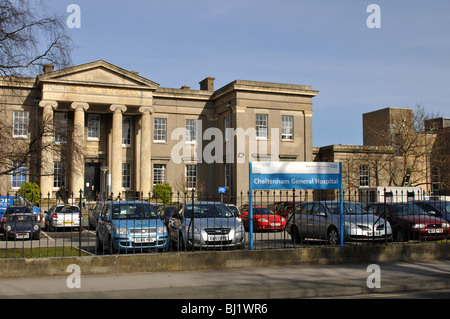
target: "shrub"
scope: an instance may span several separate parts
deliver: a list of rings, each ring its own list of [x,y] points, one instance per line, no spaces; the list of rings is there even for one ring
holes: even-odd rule
[[[18,195],[23,197],[28,200],[31,204],[35,206],[39,206],[40,200],[40,189],[39,185],[35,183],[28,182],[21,185],[17,193]]]
[[[170,205],[172,201],[172,187],[167,183],[163,183],[165,184],[157,184],[153,186],[153,199],[156,199],[157,201],[161,201],[166,205]]]

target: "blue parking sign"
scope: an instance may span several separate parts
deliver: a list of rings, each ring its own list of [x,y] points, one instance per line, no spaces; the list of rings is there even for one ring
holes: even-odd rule
[[[226,187],[218,187],[218,192],[219,194],[223,194],[226,193]]]

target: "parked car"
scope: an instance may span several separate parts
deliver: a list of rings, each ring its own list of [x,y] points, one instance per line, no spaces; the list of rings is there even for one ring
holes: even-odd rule
[[[83,219],[82,213],[77,205],[67,204],[57,204],[52,206],[48,212],[46,212],[45,221],[45,228],[50,231],[55,230],[59,228],[67,228],[81,227]]]
[[[188,247],[236,247],[243,246],[245,241],[245,231],[243,225],[237,220],[232,212],[222,203],[218,202],[200,201],[196,202],[187,202],[180,206],[179,210],[173,215],[169,224],[170,235],[174,245],[179,249],[182,250]]]
[[[13,213],[8,216],[4,226],[4,236],[5,240],[12,239],[40,239],[40,228],[39,223],[33,213]]]
[[[272,230],[280,231],[284,230],[286,223],[286,219],[280,215],[277,215],[267,207],[253,207],[252,217],[253,223],[253,231]],[[249,232],[250,224],[250,218],[248,209],[242,212],[242,220],[245,230]]]
[[[0,219],[7,208],[12,206],[21,207],[28,207],[30,210],[36,217],[38,221],[41,221],[41,212],[40,208],[32,205],[29,201],[24,198],[20,196],[0,196]]]
[[[419,201],[414,201],[415,204],[419,206],[423,209],[429,214],[433,216],[439,217],[446,220],[446,221],[450,222],[450,202],[446,201],[437,201],[431,200],[429,201],[425,200],[421,200]]]
[[[377,203],[375,204],[369,204],[367,210],[372,213],[387,219],[391,224],[393,229],[394,237],[397,241],[407,241],[411,239],[419,240],[438,239],[442,239],[448,237],[450,233],[450,224],[445,220],[428,214],[418,205],[411,203]]]
[[[275,214],[283,216],[285,219],[292,211],[293,205],[293,201],[281,201],[268,205],[268,208],[272,210]],[[300,204],[302,202],[296,202],[296,205]]]
[[[98,222],[99,215],[101,214],[103,207],[105,204],[104,200],[99,202],[97,202],[93,208],[89,210],[88,217],[88,227],[91,229],[96,229]]]
[[[234,215],[236,219],[240,222],[242,222],[242,218],[241,213],[239,209],[236,205],[227,203],[224,203],[224,204]]]
[[[289,215],[288,221],[286,227],[294,242],[301,243],[304,238],[313,238],[327,240],[329,244],[334,245],[340,244],[340,202],[336,201],[326,201],[322,202],[316,201],[297,204],[294,212]],[[344,241],[349,240],[381,240],[392,237],[392,230],[390,224],[382,218],[369,213],[361,208],[361,203],[344,201],[343,204],[344,210],[343,215],[344,219],[343,223],[344,229]]]
[[[9,206],[11,207],[7,207],[3,214],[1,218],[0,226],[0,230],[3,231],[5,230],[5,225],[9,216],[15,214],[32,214],[31,208],[27,206]],[[34,217],[37,221],[37,216],[33,214]]]
[[[106,247],[111,253],[125,250],[146,249],[155,249],[164,250],[168,248],[169,240],[168,232],[166,227],[159,217],[154,206],[147,202],[141,201],[108,201],[104,206],[99,218],[96,233],[96,245],[97,251],[103,251]]]
[[[177,208],[177,206],[166,206],[163,208],[161,208],[161,211],[159,215],[161,219],[164,223],[167,227],[172,216],[175,212]]]

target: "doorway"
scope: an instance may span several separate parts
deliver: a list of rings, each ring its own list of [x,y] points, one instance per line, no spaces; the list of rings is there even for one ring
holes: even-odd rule
[[[97,199],[100,194],[101,189],[100,188],[100,181],[101,175],[100,164],[96,163],[86,163],[85,168],[85,182],[84,195],[87,201],[93,201]]]

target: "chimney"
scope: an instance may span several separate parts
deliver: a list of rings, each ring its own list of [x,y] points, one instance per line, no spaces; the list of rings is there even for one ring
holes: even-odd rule
[[[214,81],[216,79],[212,77],[208,77],[203,80],[204,81],[199,82],[200,86],[200,90],[210,91],[213,92],[214,90]]]
[[[43,68],[44,74],[50,73],[54,71],[54,65],[49,63],[46,64],[45,63]]]

